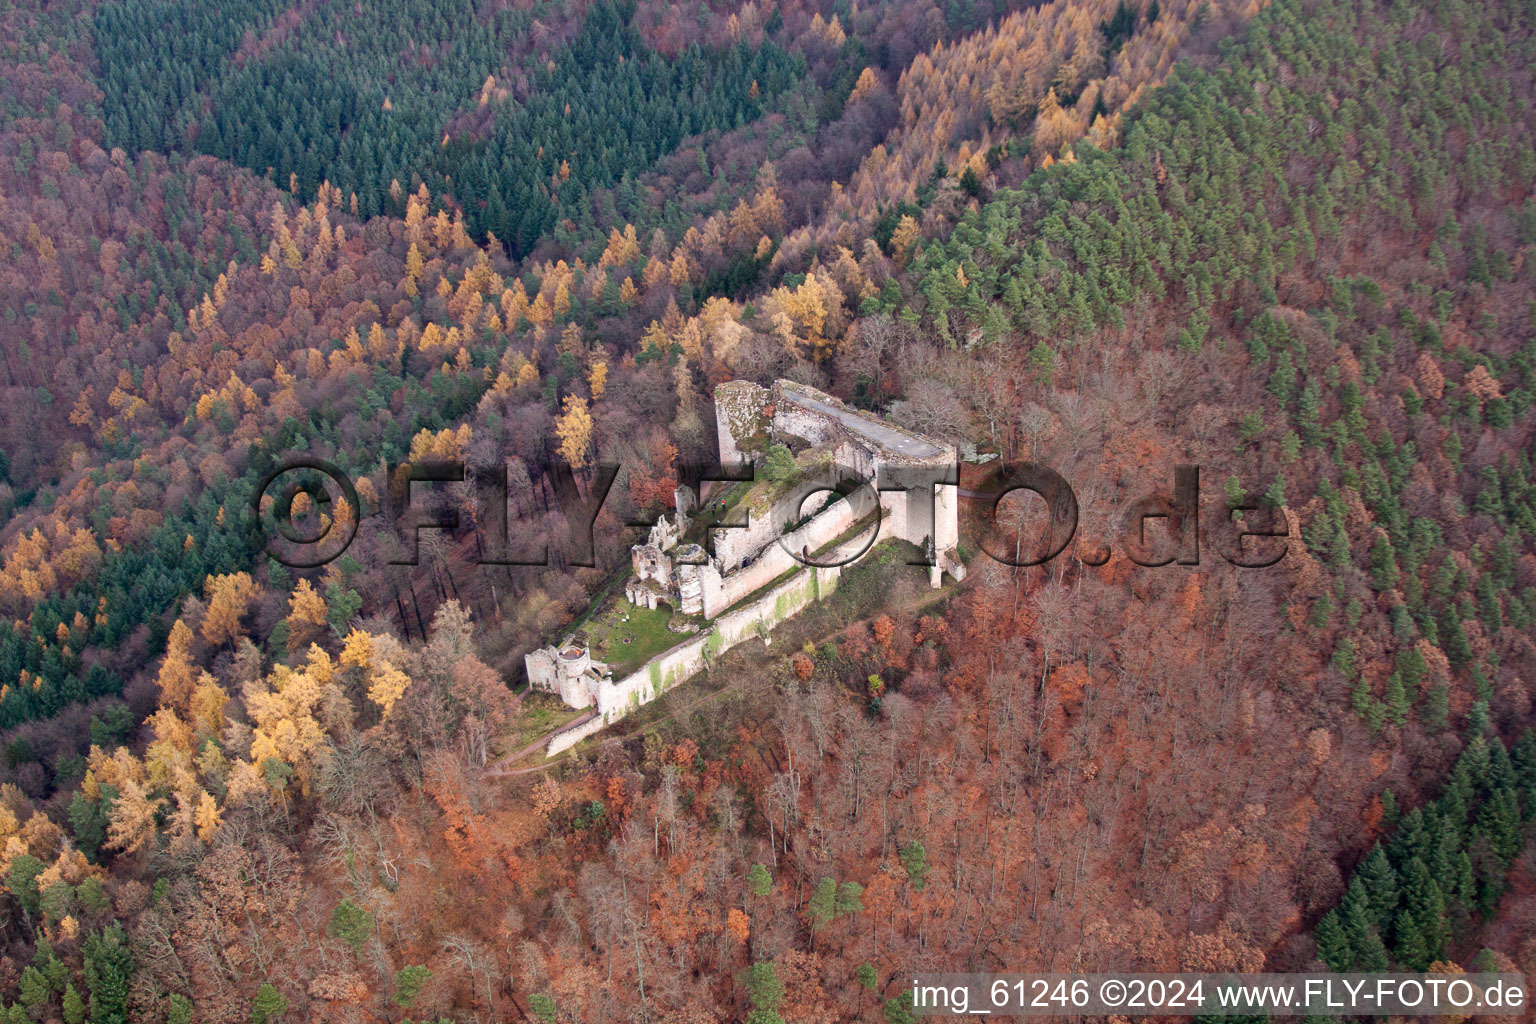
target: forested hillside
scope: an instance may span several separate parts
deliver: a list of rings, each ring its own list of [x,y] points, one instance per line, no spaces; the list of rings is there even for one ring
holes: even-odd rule
[[[788,4],[178,3],[29,0],[0,12],[0,607],[0,1019],[11,1021],[910,1021],[900,993],[911,970],[1536,969],[1533,866],[1536,495],[1533,473],[1536,13],[1514,0],[958,3]],[[522,689],[522,654],[563,634],[628,568],[629,522],[669,509],[681,464],[713,459],[716,383],[804,381],[912,428],[1057,470],[1082,505],[1078,541],[1048,566],[1017,570],[987,558],[967,521],[968,580],[936,593],[891,550],[847,572],[836,596],[551,765],[526,756],[566,710]],[[425,532],[411,566],[385,512],[390,462],[434,457],[507,468],[514,532],[553,546],[547,567],[476,566],[489,516],[468,487],[447,488],[462,528]],[[1175,463],[1199,464],[1209,545],[1236,507],[1289,526],[1288,556],[1269,570],[1234,570],[1210,546],[1198,565],[1134,565],[1117,524],[1134,501],[1171,488]],[[356,478],[358,502],[302,514],[359,526],[357,543],[324,569],[291,570],[266,555],[270,521],[247,511],[256,481],[294,452],[330,460]],[[586,487],[599,460],[623,465],[583,559],[548,470],[562,464]]]
[[[465,209],[469,230],[482,239],[490,231],[521,255],[557,221],[586,207],[590,191],[643,171],[686,136],[732,128],[754,119],[804,74],[804,65],[774,44],[754,45],[736,35],[728,44],[664,57],[648,47],[629,23],[634,8],[605,3],[589,8],[572,38],[551,49],[549,39],[528,40],[534,12],[449,5],[440,17],[436,3],[371,4],[359,20],[350,4],[305,5],[293,27],[255,5],[222,11],[159,3],[103,5],[93,23],[101,48],[108,142],[129,150],[185,148],[227,159],[294,185],[297,194],[310,199],[324,180],[356,199],[355,214],[404,213],[400,182],[424,181],[433,194],[454,195]],[[524,55],[532,66],[510,75],[504,64],[510,55]],[[492,107],[476,126],[462,123],[471,110]],[[431,37],[406,36],[405,25],[428,29]]]

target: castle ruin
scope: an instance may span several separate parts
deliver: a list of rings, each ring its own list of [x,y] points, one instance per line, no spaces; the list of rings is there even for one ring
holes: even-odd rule
[[[908,541],[927,553],[931,586],[938,587],[945,572],[960,580],[966,571],[958,555],[958,503],[957,452],[953,446],[894,425],[810,387],[781,379],[767,389],[749,381],[724,382],[714,394],[721,465],[753,465],[755,482],[735,487],[736,500],[723,507],[719,483],[702,509],[688,487],[677,488],[674,514],[657,519],[644,542],[634,545],[624,595],[633,605],[654,609],[662,604],[710,623],[798,570],[811,567],[819,581],[885,538]],[[607,718],[614,700],[605,698],[605,689],[619,686],[573,637],[558,646],[534,651],[524,659],[533,689],[558,694],[571,708],[599,707]],[[778,480],[765,473],[770,453],[778,451]],[[707,546],[684,538],[703,525]],[[780,445],[793,455],[793,470],[786,473]]]

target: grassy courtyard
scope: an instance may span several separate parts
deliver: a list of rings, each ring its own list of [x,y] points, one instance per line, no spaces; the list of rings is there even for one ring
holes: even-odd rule
[[[667,624],[675,615],[670,606],[661,604],[654,610],[633,604],[620,595],[589,618],[583,626],[594,659],[609,664],[616,679],[633,672],[651,658],[686,639],[687,634],[674,633],[667,629]]]

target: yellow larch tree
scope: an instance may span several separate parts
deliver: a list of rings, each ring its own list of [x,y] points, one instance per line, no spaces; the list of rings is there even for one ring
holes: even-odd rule
[[[414,194],[407,199],[405,215],[404,219],[407,238],[411,240],[413,249],[418,242],[424,242],[427,236],[424,230],[424,225],[426,213],[426,202],[423,197]]]
[[[871,67],[865,67],[858,78],[848,98],[848,103],[850,104],[866,98],[879,88],[879,80]]]
[[[194,689],[194,677],[191,657],[192,631],[179,617],[173,625],[168,638],[166,650],[157,679],[160,695],[159,700],[160,706],[181,709],[188,705]]]
[[[692,270],[689,259],[686,253],[679,251],[671,262],[669,269],[669,281],[675,287],[681,287],[692,279]]]
[[[108,825],[108,845],[127,854],[135,853],[156,834],[156,819],[162,801],[152,797],[147,788],[148,774],[146,767],[131,754],[126,747],[117,747],[110,757],[94,744],[89,752],[87,777],[82,782],[82,790],[88,797],[99,798],[101,785],[110,785],[117,793],[111,804]]]
[[[802,341],[809,349],[808,355],[817,360],[828,358],[844,328],[845,313],[841,291],[823,268],[819,268],[793,289],[778,287],[763,302],[764,311],[787,346],[794,348]]]
[[[307,579],[300,578],[290,597],[288,650],[295,651],[304,648],[314,640],[327,621],[326,616],[327,610],[324,600]]]
[[[526,291],[521,280],[514,279],[511,286],[504,288],[500,298],[500,305],[504,323],[509,327],[515,327],[519,318],[527,314],[529,305]]]
[[[95,389],[89,385],[78,395],[70,416],[70,421],[72,425],[88,428],[95,427],[96,417],[92,404],[96,396]]]
[[[358,629],[353,629],[346,638],[338,661],[344,667],[367,668],[373,660],[374,652],[373,637],[365,631]]]
[[[368,694],[369,699],[380,707],[382,716],[387,717],[395,705],[409,686],[411,681],[407,675],[388,661],[381,661],[378,670],[370,675]]]
[[[321,699],[323,682],[329,681],[330,659],[316,646],[312,646],[309,660],[303,669],[295,670],[283,665],[277,666],[269,676],[245,686],[244,701],[247,712],[255,724],[251,740],[250,763],[260,769],[268,759],[275,759],[293,769],[303,792],[307,793],[325,737],[314,714]]]
[[[446,210],[440,209],[432,220],[432,233],[435,244],[439,251],[445,251],[450,248],[454,240],[453,224]]]
[[[466,272],[465,281],[473,290],[482,295],[493,294],[501,290],[501,279],[490,265],[488,253],[482,249],[478,253],[475,261]]]
[[[222,822],[222,814],[214,798],[204,790],[198,799],[193,814],[193,820],[196,827],[198,837],[204,842],[211,842]]]
[[[663,354],[670,350],[672,341],[664,327],[657,321],[653,320],[642,333],[640,341],[640,350],[653,358]]]
[[[591,444],[594,424],[585,399],[569,394],[564,400],[564,413],[556,420],[556,432],[560,440],[559,453],[574,470],[584,469],[588,463],[588,452]]]
[[[240,620],[250,605],[260,594],[260,588],[248,573],[240,572],[209,577],[205,584],[205,597],[207,608],[201,630],[205,641],[212,645],[230,642],[242,634]]]
[[[567,324],[562,330],[558,345],[559,352],[575,357],[580,363],[586,352],[586,342],[580,324],[573,321]]]
[[[333,507],[332,519],[333,528],[339,531],[339,536],[344,537],[349,533],[356,521],[356,512],[345,496],[338,496]]]
[[[368,337],[368,351],[375,360],[387,358],[392,353],[394,348],[385,332],[382,324],[375,322],[370,327]]]
[[[290,270],[299,270],[302,266],[302,256],[296,242],[286,226],[279,230],[277,239],[284,265]]]
[[[445,427],[442,431],[434,432],[425,428],[412,438],[410,453],[410,461],[454,461],[462,458],[472,440],[472,427],[467,422],[456,429]]]
[[[553,323],[554,313],[541,292],[533,301],[526,313],[527,318],[536,326],[545,327]]]
[[[226,724],[225,708],[230,699],[228,692],[222,688],[211,674],[203,672],[192,692],[188,707],[188,721],[199,742],[221,736]]]
[[[417,289],[425,264],[421,253],[416,243],[412,242],[407,253],[405,265],[406,273],[406,292],[413,297],[417,294]]]
[[[652,289],[669,281],[670,260],[664,256],[658,257],[653,256],[648,261],[642,273],[642,282],[647,289]]]
[[[626,223],[622,232],[616,228],[611,230],[607,245],[597,264],[599,269],[616,266],[626,266],[637,260],[641,254],[634,225]]]
[[[911,215],[903,215],[892,234],[890,242],[893,253],[898,261],[905,262],[910,250],[921,234],[920,228],[916,220]]]
[[[1033,149],[1038,154],[1054,154],[1064,145],[1077,137],[1081,133],[1071,114],[1062,108],[1058,101],[1055,89],[1050,88],[1037,111],[1033,132]]]

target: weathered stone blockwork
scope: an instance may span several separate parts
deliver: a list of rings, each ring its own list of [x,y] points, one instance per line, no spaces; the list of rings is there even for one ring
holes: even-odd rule
[[[815,601],[834,594],[841,568],[808,568],[742,606],[716,619],[711,630],[696,636],[657,656],[636,672],[620,680],[602,679],[594,693],[598,717],[575,729],[565,730],[551,739],[546,752],[552,757],[655,699],[708,667],[710,661],[743,641],[762,636]]]
[[[713,627],[654,658],[640,670],[618,681],[571,643],[534,652],[525,659],[533,687],[558,694],[571,707],[596,707],[598,717],[551,740],[550,753],[558,752],[663,693],[704,668],[710,658],[749,637],[761,635],[834,588],[841,569],[827,566],[845,560],[824,550],[879,511],[877,540],[902,539],[929,551],[936,564],[930,571],[931,584],[938,587],[942,571],[961,579],[965,570],[958,557],[957,462],[955,447],[895,426],[810,387],[781,380],[768,389],[746,381],[727,382],[716,389],[717,434],[722,464],[763,463],[771,444],[782,443],[798,449],[799,484],[771,496],[771,508],[745,508],[746,528],[716,531],[711,553],[683,541],[695,497],[679,488],[676,513],[653,526],[646,542],[632,548],[632,576],[624,590],[630,602],[652,608],[664,602],[681,613],[713,621]],[[810,487],[855,484],[792,532],[785,528],[801,518],[800,506]],[[866,533],[839,546],[851,556],[873,545]]]

